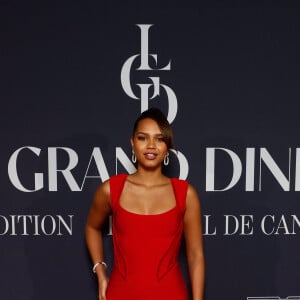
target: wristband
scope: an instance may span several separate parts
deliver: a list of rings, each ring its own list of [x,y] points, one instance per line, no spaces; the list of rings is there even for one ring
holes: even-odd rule
[[[107,264],[104,262],[103,261],[95,263],[92,269],[93,273],[96,273],[96,269],[99,265],[103,265],[106,269],[107,268]]]

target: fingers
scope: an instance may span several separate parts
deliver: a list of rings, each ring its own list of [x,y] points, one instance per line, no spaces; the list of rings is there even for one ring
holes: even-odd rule
[[[99,286],[99,291],[98,296],[99,294],[99,300],[106,300],[106,295],[107,285],[107,281],[105,280],[104,282],[103,280]]]
[[[100,294],[99,299],[100,300],[106,300],[106,296],[105,295],[101,296]]]
[[[106,300],[106,293],[104,292],[100,292],[99,295],[99,300]]]

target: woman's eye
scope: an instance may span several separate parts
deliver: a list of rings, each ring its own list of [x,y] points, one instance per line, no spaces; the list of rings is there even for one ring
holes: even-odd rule
[[[156,139],[160,142],[164,142],[164,138],[163,137],[159,137]]]
[[[143,141],[146,139],[145,136],[138,136],[137,139]]]

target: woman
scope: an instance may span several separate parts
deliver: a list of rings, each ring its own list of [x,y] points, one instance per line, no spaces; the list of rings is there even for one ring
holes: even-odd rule
[[[186,249],[193,300],[203,300],[204,278],[204,261],[201,224],[201,216],[199,200],[195,189],[185,181],[174,178],[170,179],[162,174],[162,164],[168,165],[169,159],[169,151],[173,146],[173,135],[170,125],[161,111],[155,108],[151,108],[146,111],[136,120],[131,141],[133,162],[137,164],[137,170],[134,174],[128,175],[123,174],[112,177],[97,188],[86,226],[86,241],[94,265],[93,270],[97,275],[99,290],[99,299],[104,300],[154,300],[188,300],[188,295],[184,280],[180,270],[177,258],[181,239],[183,232],[186,243]],[[113,216],[114,265],[109,281],[106,274],[106,265],[104,261],[103,244],[101,227],[111,212]]]

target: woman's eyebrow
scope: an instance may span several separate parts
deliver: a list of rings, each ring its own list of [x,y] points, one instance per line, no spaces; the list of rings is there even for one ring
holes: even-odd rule
[[[140,132],[136,132],[136,134],[141,134],[150,135],[150,133],[139,131]],[[163,136],[163,134],[161,133],[156,133],[152,135],[159,136]]]

